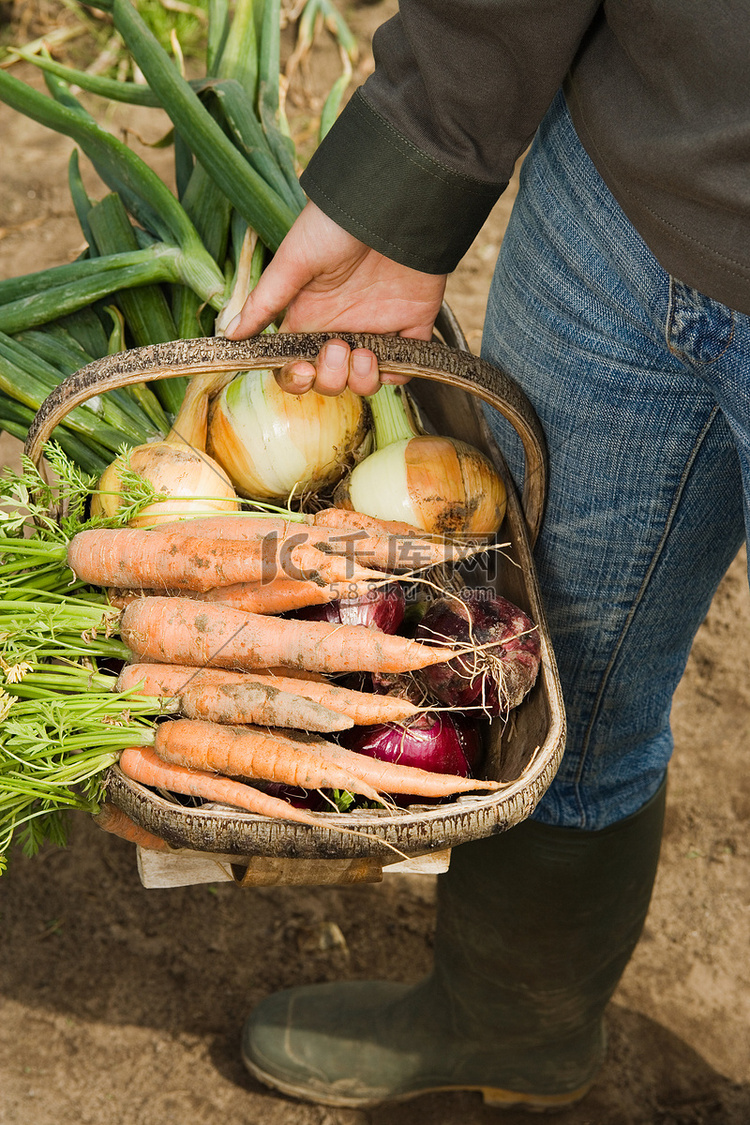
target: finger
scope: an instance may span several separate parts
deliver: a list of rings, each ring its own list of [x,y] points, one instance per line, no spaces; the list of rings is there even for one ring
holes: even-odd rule
[[[412,376],[396,373],[386,373],[380,376],[380,383],[388,385],[402,385],[408,383]]]
[[[334,367],[330,368],[330,356],[327,363],[324,357],[318,359],[319,368],[305,361],[287,364],[275,376],[281,389],[288,393],[303,394],[312,389],[319,393],[331,396],[341,393],[347,386],[352,392],[362,396],[367,396],[376,393],[380,385],[378,365],[374,353],[366,349],[354,349],[348,359],[347,381],[343,382],[344,375],[343,366],[339,366],[334,355]]]
[[[260,332],[271,323],[289,304],[309,278],[300,276],[281,261],[278,252],[261,275],[259,282],[247,298],[239,315],[232,320],[225,330],[225,335],[230,339],[244,339]]]
[[[350,350],[349,345],[340,339],[333,339],[326,343],[319,352],[316,363],[316,376],[314,384],[314,390],[323,395],[334,396],[341,394],[348,384],[349,378]]]
[[[349,377],[348,384],[350,389],[355,393],[362,396],[369,396],[375,394],[379,388],[381,382],[377,359],[374,353],[368,349],[360,348],[352,350],[349,364]]]
[[[280,388],[287,393],[298,395],[305,394],[313,388],[317,373],[314,364],[303,361],[287,364],[274,374]]]

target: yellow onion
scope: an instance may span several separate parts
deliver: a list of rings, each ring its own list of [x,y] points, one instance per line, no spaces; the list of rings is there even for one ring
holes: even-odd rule
[[[325,396],[312,392],[299,396],[281,391],[270,369],[237,375],[212,402],[208,426],[207,450],[226,471],[239,495],[258,500],[284,500],[293,492],[313,492],[337,482],[352,462],[367,434],[367,412],[362,398],[347,390],[338,396]]]
[[[156,492],[169,498],[143,507],[128,523],[134,527],[151,525],[200,514],[208,515],[239,510],[240,503],[227,473],[205,452],[207,418],[209,395],[227,375],[196,375],[188,385],[182,405],[171,430],[164,441],[136,447],[124,457],[118,457],[103,473],[92,499],[92,515],[113,517],[123,503],[122,476],[125,467],[146,480]]]
[[[334,503],[381,519],[404,521],[425,531],[450,537],[488,535],[498,531],[505,514],[506,491],[502,480],[488,458],[472,446],[456,439],[419,433],[405,410],[403,388],[384,384],[370,400],[375,430],[375,451],[358,464],[336,490]]]

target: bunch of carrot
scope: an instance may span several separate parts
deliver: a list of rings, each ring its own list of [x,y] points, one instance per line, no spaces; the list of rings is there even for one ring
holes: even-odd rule
[[[278,616],[288,610],[366,594],[402,575],[414,577],[408,568],[416,558],[422,569],[455,561],[455,548],[406,525],[389,523],[339,509],[328,509],[313,516],[275,517],[243,514],[182,521],[153,528],[88,529],[76,534],[68,546],[68,563],[79,581],[106,587],[122,612],[119,633],[132,658],[117,678],[117,690],[160,698],[173,715],[156,724],[153,747],[130,747],[121,756],[120,767],[127,776],[144,784],[310,825],[316,816],[246,782],[258,780],[315,790],[345,790],[375,802],[398,793],[435,798],[498,787],[498,783],[430,772],[367,758],[324,737],[354,726],[407,721],[421,710],[407,699],[345,688],[327,678],[349,672],[407,673],[455,656],[452,647],[430,645],[368,627]],[[132,832],[112,822],[109,830]]]

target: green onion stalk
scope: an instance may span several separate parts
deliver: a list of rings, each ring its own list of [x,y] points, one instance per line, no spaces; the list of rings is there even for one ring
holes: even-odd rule
[[[111,194],[99,202],[90,199],[73,150],[69,166],[69,188],[88,248],[77,262],[0,282],[0,330],[8,340],[33,330],[54,333],[73,325],[88,345],[88,360],[78,353],[78,367],[113,350],[209,334],[233,287],[244,231],[256,232],[266,256],[275,250],[306,201],[298,180],[299,160],[284,112],[280,58],[280,0],[235,0],[231,14],[227,0],[209,0],[205,75],[188,82],[180,72],[181,50],[176,45],[177,67],[131,0],[104,0],[91,6],[107,9],[133,63],[147,79],[147,85],[87,74],[21,48],[15,53],[43,70],[48,95],[0,69],[0,100],[38,122],[69,137],[87,157]],[[107,392],[94,410],[90,404],[73,410],[55,436],[79,465],[89,472],[111,463],[115,430],[131,448],[163,438],[178,412],[186,387],[185,379],[155,381],[149,394]],[[101,127],[73,92],[76,86],[99,97],[162,108],[171,120],[178,198],[142,159],[121,140]],[[0,428],[22,438],[42,399],[68,374],[74,353],[67,346],[56,355],[37,338],[31,351],[47,364],[43,374],[24,355],[0,355]],[[297,59],[310,48],[318,24],[324,24],[339,43],[343,69],[326,102],[321,132],[326,131],[337,110],[357,52],[356,41],[330,0],[308,0],[299,12]],[[112,334],[107,322],[113,315],[122,317],[122,330]]]

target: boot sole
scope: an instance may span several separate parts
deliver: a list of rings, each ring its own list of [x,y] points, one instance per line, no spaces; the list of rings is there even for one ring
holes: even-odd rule
[[[314,1092],[308,1087],[299,1086],[265,1072],[252,1061],[243,1055],[244,1064],[252,1075],[264,1085],[300,1100],[341,1108],[372,1108],[386,1103],[406,1101],[429,1093],[466,1092],[481,1092],[485,1105],[501,1109],[522,1109],[535,1113],[551,1113],[563,1110],[580,1101],[589,1091],[593,1084],[593,1079],[574,1091],[557,1095],[531,1094],[478,1085],[450,1085],[430,1086],[389,1097],[373,1098],[337,1095],[332,1092]]]

